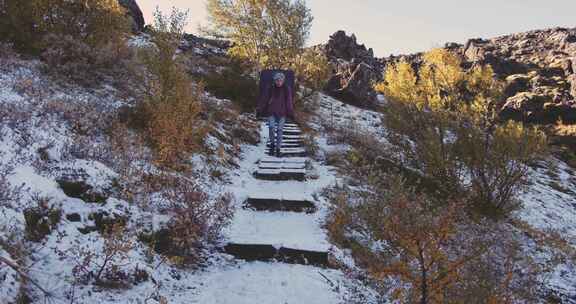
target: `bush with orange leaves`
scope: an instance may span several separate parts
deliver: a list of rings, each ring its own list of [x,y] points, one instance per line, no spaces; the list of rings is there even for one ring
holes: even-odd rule
[[[391,177],[383,180],[380,189],[353,195],[351,189],[334,189],[331,195],[336,203],[332,209],[327,224],[332,240],[341,246],[350,249],[357,265],[365,269],[371,279],[380,282],[379,286],[387,286],[381,291],[384,295],[392,297],[401,303],[439,304],[444,303],[515,303],[534,300],[536,291],[535,284],[538,271],[530,259],[522,255],[509,230],[493,221],[473,222],[469,220],[463,200],[455,200],[439,205],[433,200],[406,187],[400,178]]]
[[[156,45],[142,54],[144,62],[150,75],[145,79],[146,99],[139,111],[143,118],[143,123],[156,154],[156,158],[159,164],[168,167],[176,167],[184,161],[189,154],[199,150],[208,128],[208,124],[201,117],[202,112],[201,99],[204,91],[202,85],[194,85],[176,55],[186,22],[187,14],[174,10],[168,18],[158,11],[155,14],[155,21],[152,27],[152,42]]]

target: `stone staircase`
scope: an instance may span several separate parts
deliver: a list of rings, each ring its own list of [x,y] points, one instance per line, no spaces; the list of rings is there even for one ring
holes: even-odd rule
[[[303,133],[295,123],[288,123],[284,126],[283,143],[281,148],[282,158],[266,156],[270,146],[269,139],[253,174],[254,179],[262,181],[262,187],[267,189],[258,189],[258,193],[249,194],[237,215],[236,222],[245,221],[247,223],[237,225],[251,231],[233,231],[228,244],[222,249],[227,253],[239,259],[250,261],[266,261],[329,267],[328,254],[329,243],[322,241],[299,242],[300,235],[303,239],[318,230],[315,214],[318,209],[315,203],[310,199],[298,197],[298,189],[306,187],[306,174],[310,164],[306,151],[302,143]]]

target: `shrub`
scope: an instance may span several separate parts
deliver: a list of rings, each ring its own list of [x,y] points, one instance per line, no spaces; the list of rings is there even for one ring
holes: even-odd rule
[[[93,0],[89,3],[85,1],[51,0],[33,0],[29,1],[11,0],[2,0],[0,4],[0,39],[14,43],[17,48],[22,51],[37,52],[43,49],[47,46],[43,38],[48,34],[52,34],[71,37],[76,40],[82,41],[92,47],[102,46],[122,38],[124,34],[130,32],[130,24],[124,9],[119,4],[117,0]]]
[[[123,225],[112,225],[103,235],[103,243],[101,247],[95,249],[88,245],[77,245],[70,250],[70,252],[77,262],[73,269],[73,276],[78,282],[86,284],[90,282],[109,287],[120,287],[125,286],[130,282],[130,278],[124,269],[129,258],[129,254],[133,247],[133,242],[127,234]]]
[[[233,57],[250,61],[256,68],[275,68],[288,67],[302,51],[310,30],[313,18],[304,1],[281,0],[265,1],[231,0],[210,0],[206,3],[211,22],[210,27],[207,31],[214,36],[226,38],[232,42],[233,46],[229,51]]]
[[[304,101],[318,94],[325,86],[330,78],[332,71],[332,69],[325,54],[316,48],[307,48],[294,59],[291,67],[295,72],[298,83],[305,87],[305,91],[301,99]]]
[[[147,95],[144,102],[137,111],[141,113],[144,126],[156,153],[158,163],[167,166],[175,166],[186,159],[187,154],[198,150],[208,129],[207,124],[201,117],[202,112],[201,99],[203,95],[203,86],[193,84],[177,58],[176,53],[183,31],[187,15],[174,10],[169,18],[165,17],[158,10],[155,14],[155,22],[151,29],[153,40],[156,47],[143,54],[143,59],[149,73],[145,83]]]
[[[25,209],[24,211],[24,215],[26,227],[26,234],[28,239],[35,242],[38,242],[51,233],[52,231],[60,221],[62,213],[61,209],[50,206],[50,198],[40,196],[39,194],[34,194],[32,198],[36,202],[37,206]]]
[[[93,85],[108,76],[114,73],[115,79],[121,79],[123,75],[129,73],[127,65],[132,58],[132,52],[123,44],[116,44],[110,43],[96,47],[91,46],[87,43],[67,35],[47,34],[44,39],[46,47],[41,54],[41,58],[46,64],[48,73],[87,86]]]
[[[418,73],[406,61],[388,67],[383,82],[376,85],[375,89],[385,94],[391,102],[386,109],[387,116],[384,121],[389,130],[387,134],[388,140],[399,148],[404,166],[417,169],[425,176],[437,182],[439,198],[450,198],[470,194],[474,199],[470,202],[481,202],[482,207],[505,214],[511,209],[513,197],[521,188],[526,177],[527,165],[544,153],[545,137],[543,133],[516,123],[497,124],[496,107],[502,95],[502,85],[496,80],[490,67],[476,67],[467,72],[462,69],[460,57],[445,50],[437,49],[424,55],[424,62]]]
[[[226,63],[226,67],[219,72],[215,71],[202,78],[202,80],[205,84],[206,90],[212,93],[218,98],[226,98],[237,104],[242,112],[253,112],[256,106],[258,95],[258,87],[257,82],[246,72],[249,70],[241,61],[233,59]]]
[[[334,203],[328,216],[328,226],[331,238],[338,244],[351,250],[357,264],[365,269],[372,279],[380,282],[379,286],[390,286],[391,279],[395,289],[382,291],[388,296],[401,303],[511,303],[515,301],[532,300],[535,285],[534,276],[537,272],[514,273],[519,269],[529,269],[531,261],[518,255],[515,243],[511,240],[509,231],[505,232],[484,222],[476,223],[468,221],[463,206],[464,201],[454,200],[440,206],[424,194],[418,194],[406,186],[402,180],[396,177],[389,177],[382,183],[372,183],[365,192],[351,191],[345,188],[333,190],[330,196]]]
[[[205,257],[204,252],[219,241],[222,229],[228,224],[233,212],[231,204],[231,197],[227,195],[217,198],[213,201],[195,185],[188,181],[164,175],[162,185],[165,190],[163,195],[166,200],[172,203],[166,208],[171,217],[165,228],[148,234],[144,233],[140,236],[141,240],[149,245],[158,253],[168,257],[177,264],[184,265],[198,265]]]

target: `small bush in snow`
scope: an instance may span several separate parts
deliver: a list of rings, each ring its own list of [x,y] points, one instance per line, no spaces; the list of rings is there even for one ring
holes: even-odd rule
[[[38,242],[51,233],[52,231],[60,221],[62,214],[61,210],[50,205],[50,198],[41,196],[38,194],[34,194],[33,199],[36,203],[36,207],[31,207],[24,210],[24,215],[26,227],[26,234],[28,239],[32,241]]]
[[[214,201],[210,200],[207,195],[190,182],[176,179],[165,176],[163,184],[166,189],[164,196],[167,201],[171,202],[166,211],[171,217],[165,228],[150,234],[141,234],[141,240],[153,247],[155,251],[170,258],[172,262],[182,265],[196,265],[204,260],[206,251],[220,240],[222,229],[229,224],[232,214],[231,197],[227,195],[218,198]]]
[[[126,268],[130,252],[133,248],[134,244],[123,225],[114,225],[104,232],[102,245],[97,244],[94,248],[93,244],[77,245],[70,250],[69,254],[75,259],[76,263],[73,269],[73,275],[77,282],[85,284],[93,282],[99,285],[112,288],[123,287],[127,286],[132,281]]]

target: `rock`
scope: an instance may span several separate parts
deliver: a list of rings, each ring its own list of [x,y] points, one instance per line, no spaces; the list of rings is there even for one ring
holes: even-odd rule
[[[570,93],[573,98],[576,99],[576,74],[575,74],[568,76],[568,81],[571,85]]]
[[[145,20],[142,12],[140,8],[135,0],[118,0],[118,3],[122,6],[127,9],[127,14],[130,16],[133,21],[133,30],[135,33],[139,33],[143,31],[144,29],[145,24]]]
[[[486,44],[486,41],[485,41],[481,39],[471,39],[469,40],[468,40],[464,47],[464,55],[467,60],[473,62],[482,62],[486,59],[485,55],[486,51],[485,50],[482,46]]]
[[[575,73],[576,71],[574,68],[576,67],[576,62],[573,62],[574,59],[566,59],[562,61],[560,65],[562,69],[564,72],[565,76],[569,76]]]
[[[79,222],[81,221],[81,217],[79,213],[71,213],[66,215],[66,219],[71,222]]]
[[[89,203],[105,203],[109,195],[108,190],[96,189],[86,181],[89,179],[88,174],[82,169],[70,169],[62,173],[60,177],[55,180],[66,195],[73,198],[77,198]]]
[[[326,55],[330,58],[336,58],[343,59],[347,61],[352,61],[352,59],[359,59],[363,61],[369,61],[370,64],[374,59],[374,57],[372,49],[367,50],[365,46],[357,43],[356,37],[353,33],[351,36],[347,36],[345,31],[340,30],[333,34],[325,47],[326,51]]]
[[[532,122],[538,117],[534,117],[536,113],[542,112],[543,106],[547,100],[547,96],[538,95],[528,92],[521,92],[512,97],[508,98],[505,103],[501,110],[500,116],[505,119],[511,119],[519,121],[527,121]]]
[[[73,181],[61,179],[57,180],[57,182],[65,194],[70,197],[80,199],[86,202],[101,203],[105,203],[107,198],[100,193],[93,191],[93,187],[89,185],[84,181]]]
[[[111,214],[106,211],[98,211],[100,212],[91,213],[88,217],[88,219],[94,221],[94,230],[98,231],[102,233],[108,232],[114,225],[118,225],[125,226],[129,220],[126,216],[115,214]]]
[[[334,72],[324,89],[330,94],[346,102],[363,107],[369,107],[375,105],[377,101],[375,92],[372,87],[372,83],[382,79],[383,64],[375,58],[372,49],[368,49],[363,45],[359,45],[354,34],[349,36],[343,31],[336,31],[330,38],[323,50],[329,60]]]
[[[504,91],[505,96],[510,97],[515,95],[518,93],[527,91],[529,88],[530,76],[523,74],[516,74],[506,77],[506,85]]]

